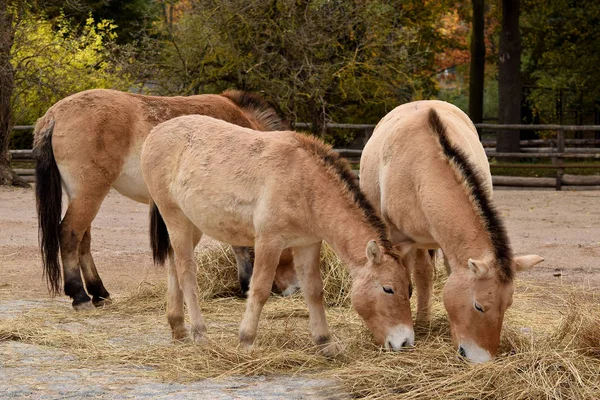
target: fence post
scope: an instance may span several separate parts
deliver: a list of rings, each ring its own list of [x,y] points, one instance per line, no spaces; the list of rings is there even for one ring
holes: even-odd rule
[[[562,154],[553,159],[558,168],[556,170],[556,190],[559,191],[562,189],[562,179],[564,172],[564,159]],[[564,131],[561,129],[557,129],[557,145],[556,149],[557,153],[565,153],[565,144]]]

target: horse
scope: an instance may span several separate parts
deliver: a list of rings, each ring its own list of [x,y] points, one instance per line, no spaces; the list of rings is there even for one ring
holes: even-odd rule
[[[59,249],[64,271],[64,292],[73,300],[72,305],[76,310],[89,309],[110,302],[110,296],[97,271],[91,252],[91,224],[111,186],[122,194],[136,201],[148,203],[149,196],[139,168],[139,155],[144,141],[152,128],[162,122],[181,115],[194,114],[205,114],[256,130],[279,130],[288,128],[271,106],[259,96],[241,91],[227,91],[219,95],[208,94],[185,97],[159,97],[127,93],[113,90],[95,89],[74,94],[56,103],[37,121],[34,133],[34,155],[37,160],[36,173],[36,195],[41,249],[44,271],[52,294],[58,293],[61,277]],[[252,260],[249,249],[234,248],[242,291],[247,292],[252,269]],[[281,290],[293,292],[297,284],[291,264],[286,263],[278,273],[278,284],[282,285]],[[69,205],[61,223],[62,197],[61,185],[69,197]]]
[[[255,260],[246,309],[239,331],[239,342],[244,347],[251,347],[256,335],[260,314],[268,296],[280,255],[285,248],[292,248],[294,263],[309,312],[311,334],[320,352],[328,356],[335,356],[341,350],[333,340],[326,320],[323,299],[323,282],[320,274],[319,259],[322,240],[327,241],[347,265],[353,279],[352,306],[364,320],[379,345],[396,351],[415,342],[409,300],[410,277],[390,243],[385,226],[359,188],[346,161],[318,139],[290,131],[260,133],[206,116],[193,115],[176,118],[154,127],[144,144],[141,154],[141,170],[151,197],[151,236],[154,258],[159,265],[173,255],[175,268],[169,268],[167,314],[174,340],[188,338],[183,316],[184,298],[189,314],[191,338],[196,341],[201,340],[205,326],[197,300],[196,265],[193,260],[193,250],[204,233],[233,246],[255,246]],[[170,245],[175,255],[169,254]]]
[[[387,114],[378,124],[363,151],[360,166],[360,187],[389,227],[392,243],[403,256],[403,261],[413,273],[417,293],[417,324],[428,321],[430,317],[430,303],[434,266],[427,250],[441,247],[450,265],[451,273],[444,288],[443,301],[448,314],[453,342],[462,356],[473,362],[485,362],[495,357],[499,344],[504,311],[512,304],[516,272],[527,270],[543,260],[540,256],[530,255],[515,257],[512,252],[508,236],[501,217],[492,202],[492,184],[489,163],[474,126],[466,114],[447,102],[431,100],[413,102],[399,106]]]

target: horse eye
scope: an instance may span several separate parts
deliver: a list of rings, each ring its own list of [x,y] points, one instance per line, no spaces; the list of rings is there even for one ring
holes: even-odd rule
[[[476,302],[474,302],[474,308],[478,311],[482,313],[484,313],[484,311],[482,307]]]
[[[383,289],[385,293],[390,294],[394,294],[394,290],[390,287],[382,286]]]

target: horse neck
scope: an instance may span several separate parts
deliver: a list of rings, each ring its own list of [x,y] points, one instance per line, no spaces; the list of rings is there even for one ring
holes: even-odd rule
[[[466,193],[464,188],[459,185],[460,192],[448,193],[443,195],[439,194],[432,198],[443,199],[453,199],[458,201],[440,201],[430,206],[427,212],[431,233],[435,240],[443,250],[445,255],[448,259],[453,270],[457,268],[467,268],[469,258],[485,260],[494,256],[494,248],[484,221]],[[458,206],[447,206],[453,204]]]
[[[341,190],[331,190],[333,185],[318,185],[327,188],[313,203],[313,211],[316,223],[314,227],[315,233],[331,245],[336,253],[351,271],[366,263],[366,248],[369,241],[374,239],[379,241],[379,234],[375,228],[368,223],[363,211]]]

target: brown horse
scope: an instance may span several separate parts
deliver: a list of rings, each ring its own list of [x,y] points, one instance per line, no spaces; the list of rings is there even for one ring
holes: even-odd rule
[[[525,270],[542,261],[541,257],[534,255],[514,257],[502,219],[492,204],[492,185],[488,161],[473,124],[461,110],[451,104],[439,101],[421,101],[402,105],[387,114],[379,123],[364,149],[360,166],[361,187],[389,226],[393,243],[405,256],[403,260],[413,272],[418,295],[417,320],[428,321],[433,275],[433,266],[427,250],[441,247],[450,264],[452,272],[444,288],[444,303],[449,315],[452,336],[461,354],[474,362],[488,361],[496,354],[505,310],[511,305],[514,289],[514,277],[517,271]]]
[[[409,276],[390,244],[385,226],[361,192],[346,162],[319,140],[293,132],[260,133],[205,116],[194,115],[176,118],[157,126],[149,135],[142,149],[141,170],[154,204],[151,208],[152,236],[155,260],[162,263],[168,256],[169,242],[174,251],[175,267],[169,269],[168,318],[175,339],[187,337],[183,314],[184,298],[189,312],[193,340],[200,340],[205,327],[197,299],[196,265],[193,259],[193,249],[204,233],[235,246],[254,246],[256,256],[246,310],[240,330],[240,343],[250,347],[254,341],[261,311],[268,297],[281,253],[290,246],[293,250],[294,262],[309,311],[312,336],[325,355],[335,355],[340,350],[332,340],[325,316],[323,301],[323,286],[319,266],[319,257],[322,240],[326,240],[347,264],[353,278],[352,304],[373,333],[376,343],[398,350],[414,341],[409,300]]]
[[[139,168],[139,155],[144,141],[152,128],[162,122],[181,115],[205,114],[245,127],[258,130],[281,130],[287,127],[272,108],[260,96],[238,91],[228,91],[218,95],[202,95],[186,97],[154,97],[101,89],[81,92],[68,97],[54,104],[36,124],[34,150],[37,161],[36,174],[36,192],[42,256],[46,276],[53,294],[58,292],[61,279],[60,263],[58,259],[60,250],[64,272],[64,292],[72,298],[74,309],[83,309],[101,305],[111,298],[98,274],[91,252],[91,224],[111,186],[124,195],[136,201],[148,203],[149,196]],[[249,249],[234,248],[242,290],[247,290],[252,268]],[[283,290],[296,279],[289,272],[292,268],[287,265],[279,282]],[[62,185],[69,198],[68,208],[61,223]]]

